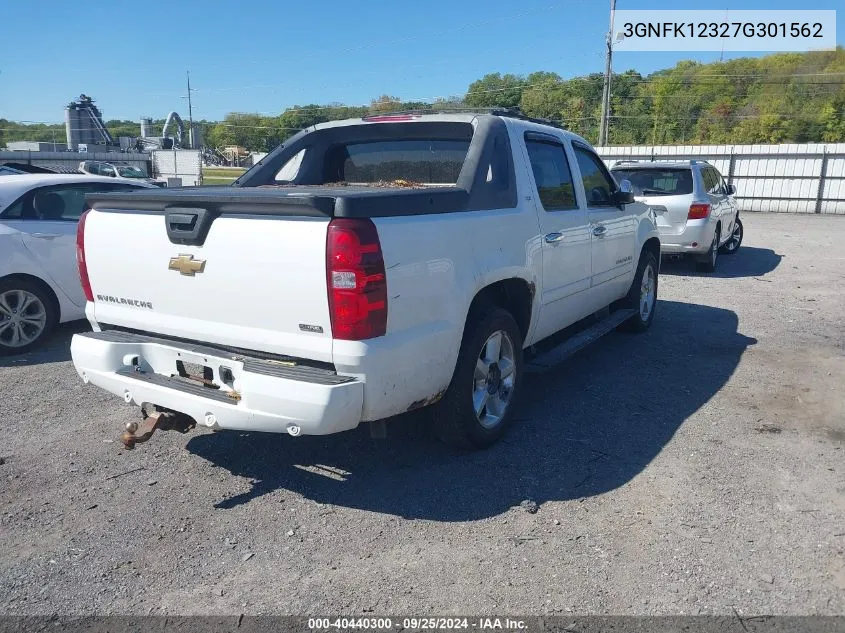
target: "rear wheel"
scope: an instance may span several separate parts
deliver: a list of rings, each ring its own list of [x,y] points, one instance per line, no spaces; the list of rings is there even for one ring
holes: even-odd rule
[[[738,217],[735,221],[734,229],[728,241],[721,247],[720,252],[726,255],[731,255],[737,252],[742,242],[744,234],[742,221]]]
[[[0,283],[0,356],[26,353],[44,342],[55,325],[57,318],[57,314],[52,299],[39,285],[26,280],[13,279]]]
[[[433,409],[435,428],[440,438],[450,444],[464,448],[484,448],[496,442],[506,431],[512,419],[513,401],[519,390],[522,372],[522,338],[519,328],[510,313],[500,308],[494,308],[485,314],[472,318],[467,327],[452,381],[443,398]]]
[[[628,294],[622,302],[622,307],[636,309],[637,313],[624,323],[620,329],[632,332],[643,332],[649,328],[653,320],[657,300],[658,278],[658,265],[656,256],[648,251],[643,251],[640,257],[635,277]]]
[[[696,266],[699,271],[711,273],[715,271],[719,252],[719,242],[720,230],[718,226],[715,232],[713,241],[707,254],[702,259],[697,262]]]

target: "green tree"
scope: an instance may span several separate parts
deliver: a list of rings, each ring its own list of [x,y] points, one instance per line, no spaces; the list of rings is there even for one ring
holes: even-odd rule
[[[474,107],[515,107],[519,105],[523,90],[526,82],[522,77],[511,74],[494,73],[486,75],[481,79],[471,83],[464,99],[467,105]]]

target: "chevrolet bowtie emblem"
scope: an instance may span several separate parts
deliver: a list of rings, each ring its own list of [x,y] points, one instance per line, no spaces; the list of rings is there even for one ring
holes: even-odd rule
[[[204,260],[194,260],[193,255],[185,255],[183,254],[170,259],[168,268],[171,270],[179,271],[181,275],[190,276],[195,276],[196,273],[203,273],[206,261]]]

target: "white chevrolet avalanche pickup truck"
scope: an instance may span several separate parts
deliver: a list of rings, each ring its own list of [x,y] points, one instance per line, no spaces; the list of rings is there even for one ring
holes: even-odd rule
[[[641,332],[649,327],[655,314],[660,246],[654,217],[646,206],[634,201],[627,182],[618,185],[586,140],[557,127],[503,111],[486,113],[392,114],[319,124],[296,134],[229,187],[203,187],[89,195],[89,210],[78,224],[78,261],[92,332],[74,335],[71,348],[74,365],[82,379],[142,407],[144,429],[131,422],[123,438],[128,447],[149,437],[158,425],[185,430],[196,423],[215,429],[320,434],[341,432],[418,408],[430,405],[436,430],[447,441],[470,448],[488,446],[506,432],[520,388],[528,350],[557,332],[591,320]]]

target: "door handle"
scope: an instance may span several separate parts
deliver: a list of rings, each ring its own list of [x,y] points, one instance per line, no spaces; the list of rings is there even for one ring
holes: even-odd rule
[[[59,234],[36,232],[31,234],[32,237],[42,239],[53,239],[61,236]]]
[[[605,226],[603,225],[598,225],[593,228],[593,235],[598,236],[603,236],[607,230]]]
[[[565,239],[565,235],[560,232],[552,232],[545,235],[544,238],[546,242],[552,244],[560,242]]]

